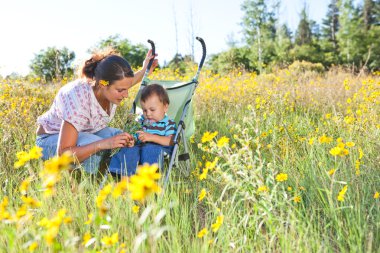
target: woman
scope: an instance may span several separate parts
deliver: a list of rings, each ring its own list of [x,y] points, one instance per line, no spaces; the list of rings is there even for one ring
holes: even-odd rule
[[[104,54],[95,53],[91,59],[87,60],[81,70],[81,78],[74,81],[62,87],[58,92],[50,109],[37,119],[38,126],[36,144],[43,149],[43,159],[49,159],[57,154],[60,155],[66,151],[71,151],[87,172],[94,173],[98,171],[100,162],[102,158],[103,151],[133,145],[133,137],[128,133],[124,133],[118,129],[107,127],[115,113],[116,106],[120,104],[123,99],[128,97],[128,89],[137,83],[141,81],[150,60],[155,57],[149,51],[141,69],[134,74],[129,63],[123,58],[111,52]],[[159,64],[155,58],[150,72]]]

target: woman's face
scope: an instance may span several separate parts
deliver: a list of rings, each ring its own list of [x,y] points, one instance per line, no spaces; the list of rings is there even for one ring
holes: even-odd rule
[[[114,104],[119,105],[123,99],[128,97],[128,90],[132,85],[133,78],[131,77],[125,77],[124,79],[120,80],[114,81],[112,85],[106,86],[99,85],[102,87],[102,92],[104,97],[109,101]]]

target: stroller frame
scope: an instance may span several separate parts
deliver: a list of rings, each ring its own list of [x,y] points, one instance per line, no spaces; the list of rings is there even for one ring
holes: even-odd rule
[[[202,57],[200,63],[199,61],[197,72],[193,78],[190,82],[178,83],[174,86],[170,87],[165,87],[168,92],[172,90],[179,89],[183,88],[187,86],[192,85],[192,86],[187,95],[185,104],[182,110],[182,113],[177,123],[177,131],[174,137],[173,142],[174,144],[172,154],[168,157],[170,158],[169,165],[164,178],[164,185],[166,188],[173,166],[176,164],[178,167],[178,161],[185,161],[186,165],[185,175],[188,176],[190,171],[190,158],[187,140],[187,136],[185,135],[185,131],[186,127],[185,122],[186,117],[191,110],[192,103],[191,103],[196,87],[197,89],[199,75],[204,63],[206,56],[206,46],[204,40],[199,37],[195,38],[201,43],[202,49]],[[141,94],[142,89],[149,84],[148,74],[154,59],[151,59],[144,74],[139,90],[135,98],[132,106],[131,113],[136,113],[137,107]],[[180,141],[184,142],[184,146],[185,152],[182,154],[178,154]],[[152,54],[155,55],[155,45],[152,40],[148,40],[148,42],[151,46]],[[157,82],[157,79],[152,82]]]

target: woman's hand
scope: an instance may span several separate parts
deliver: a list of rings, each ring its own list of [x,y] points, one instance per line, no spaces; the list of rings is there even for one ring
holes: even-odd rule
[[[158,55],[157,54],[153,55],[152,52],[152,50],[150,49],[147,54],[145,59],[143,63],[143,68],[145,72],[146,70],[150,60],[154,59],[152,64],[152,65],[149,71],[149,73],[150,75],[153,71],[158,65],[158,61],[159,60],[155,59],[154,58]]]
[[[100,141],[98,145],[101,150],[117,148],[119,148],[131,145],[131,143],[135,143],[134,142],[133,136],[128,133],[123,133],[104,139]]]
[[[147,133],[143,131],[136,131],[137,135],[138,133],[138,138],[141,142],[145,143],[146,142],[153,142],[153,140],[155,136],[155,135],[148,133]]]

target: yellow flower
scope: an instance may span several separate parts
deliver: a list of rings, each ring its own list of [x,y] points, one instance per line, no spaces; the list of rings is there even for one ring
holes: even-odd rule
[[[300,203],[301,201],[301,197],[299,196],[294,196],[293,201],[296,203]]]
[[[83,224],[89,225],[87,224],[91,224],[93,220],[93,215],[94,217],[93,213],[89,213],[88,216],[88,220]]]
[[[342,149],[338,147],[333,147],[335,148],[330,149],[329,153],[334,156],[337,156],[341,154],[342,150]]]
[[[156,182],[161,176],[157,171],[158,169],[157,164],[150,165],[148,164],[144,164],[137,169],[137,173],[130,177],[129,189],[130,195],[133,200],[142,201],[151,193],[157,193],[161,192],[161,189]]]
[[[375,192],[374,197],[374,199],[378,199],[380,197],[380,193],[379,192]]]
[[[28,249],[30,252],[34,252],[37,247],[38,247],[38,243],[35,241],[29,245]]]
[[[202,144],[203,143],[211,141],[218,133],[217,131],[216,131],[212,133],[211,133],[207,131],[208,132],[205,132],[201,139]]]
[[[101,239],[101,243],[107,246],[111,246],[117,243],[118,241],[118,233],[114,233],[113,235],[109,237],[110,236],[105,236]]]
[[[357,149],[359,150],[359,159],[363,159],[362,158],[364,154],[361,148]]]
[[[343,202],[345,197],[346,192],[348,187],[346,184],[339,193],[337,199],[338,201]]]
[[[140,209],[140,206],[136,205],[135,204],[132,208],[132,212],[134,213],[138,213]]]
[[[228,138],[224,136],[220,138],[217,143],[217,147],[221,148],[222,147],[226,145],[228,145],[229,141],[229,138]]]
[[[41,202],[39,202],[39,201],[32,198],[33,197],[21,196],[22,201],[29,206],[33,208],[36,208],[41,206]]]
[[[259,193],[262,192],[268,192],[269,190],[269,188],[267,186],[263,185],[264,186],[259,186],[257,190]]]
[[[319,138],[319,143],[323,144],[324,143],[329,143],[333,141],[334,140],[330,137],[328,137],[324,135],[320,137]]]
[[[24,180],[23,181],[20,186],[19,189],[21,193],[21,194],[25,195],[26,194],[32,179],[33,178],[29,177]]]
[[[287,189],[288,191],[292,191],[292,187],[290,186],[288,186]]]
[[[288,177],[289,176],[285,173],[279,173],[276,177],[276,181],[279,182],[287,181]]]
[[[201,202],[203,200],[207,193],[205,188],[203,188],[200,193],[198,197],[198,201]]]
[[[333,168],[329,170],[328,173],[330,176],[334,174],[336,170],[336,169]]]
[[[313,137],[309,139],[309,145],[313,145],[315,138],[316,137]]]
[[[35,146],[29,151],[29,158],[32,159],[38,159],[43,156],[42,151],[43,149],[41,147]]]
[[[215,223],[211,225],[212,230],[214,233],[218,231],[220,227],[223,223],[224,219],[224,216],[223,215],[219,215],[217,218]]]
[[[199,180],[201,180],[201,181],[207,178],[208,170],[208,168],[204,168],[202,172],[199,176]]]
[[[127,177],[123,177],[120,182],[117,183],[112,193],[113,198],[117,198],[121,196],[123,193],[127,191],[128,187],[128,181]]]
[[[203,228],[202,230],[198,232],[197,237],[200,238],[204,237],[207,233],[208,235],[208,231],[207,228]]]
[[[86,232],[83,236],[83,240],[82,238],[83,242],[82,240],[82,245],[86,245],[91,238],[92,238],[90,232]]]
[[[103,80],[99,80],[99,84],[103,86],[108,86],[109,85],[109,81]]]
[[[353,142],[347,142],[346,145],[348,147],[354,147],[355,145],[355,143]]]

